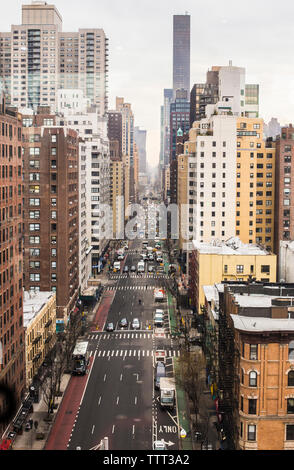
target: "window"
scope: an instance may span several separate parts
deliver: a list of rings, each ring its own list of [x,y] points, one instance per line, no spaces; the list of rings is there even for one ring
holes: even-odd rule
[[[287,414],[294,414],[294,399],[292,398],[288,398],[287,401]]]
[[[290,341],[288,348],[288,360],[294,360],[294,340]]]
[[[288,374],[288,386],[294,387],[294,370],[290,370]]]
[[[239,273],[239,274],[244,272],[244,265],[237,265],[236,268],[236,272]]]
[[[264,273],[270,273],[270,266],[268,265],[262,265],[261,268],[261,272]]]
[[[292,440],[294,440],[294,425],[291,425],[287,424],[286,427],[286,439],[287,441]]]
[[[248,441],[255,441],[256,439],[256,425],[248,425],[248,437],[247,435]]]
[[[257,373],[255,371],[251,371],[249,374],[249,386],[252,387],[257,387]]]
[[[257,354],[258,348],[257,350],[258,346],[259,345],[253,344],[251,344],[250,347],[250,360],[257,360],[258,358]]]
[[[34,155],[36,156],[40,155],[40,148],[38,147],[33,147],[32,149],[31,147],[29,151],[30,155]]]
[[[38,273],[30,273],[30,281],[35,282],[39,282],[40,280],[40,274]]]
[[[256,415],[257,407],[257,400],[255,399],[249,399],[248,402],[248,414],[252,414]]]

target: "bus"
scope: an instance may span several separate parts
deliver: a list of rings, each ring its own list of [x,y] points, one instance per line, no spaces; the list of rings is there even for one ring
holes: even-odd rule
[[[86,341],[78,341],[76,344],[75,348],[72,355],[73,364],[72,373],[74,375],[85,375],[88,363],[88,342]]]

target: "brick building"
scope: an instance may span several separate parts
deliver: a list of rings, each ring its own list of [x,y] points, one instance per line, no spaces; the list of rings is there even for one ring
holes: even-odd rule
[[[276,166],[275,170],[276,174],[275,179],[276,183],[275,204],[275,234],[274,249],[276,254],[279,254],[280,246],[280,241],[288,241],[294,239],[294,220],[293,216],[294,210],[294,198],[290,196],[294,191],[294,167],[292,164],[294,157],[294,129],[291,123],[290,125],[281,129],[281,136],[278,136],[276,143]]]
[[[279,450],[294,449],[294,284],[246,283],[231,282],[215,286],[219,299],[211,304],[217,306],[214,310],[214,318],[217,324],[218,352],[218,370],[216,374],[211,371],[211,375],[216,378],[217,410],[229,448],[244,450]]]
[[[39,107],[36,115],[23,116],[25,193],[24,198],[24,241],[24,286],[26,290],[43,291],[56,291],[56,300],[57,318],[67,318],[73,308],[78,294],[79,282],[78,268],[79,264],[79,227],[78,172],[79,145],[76,131],[55,126],[55,117],[50,115],[48,107]]]
[[[15,394],[18,405],[23,396],[25,384],[25,348],[23,321],[23,292],[22,287],[23,251],[22,236],[23,214],[22,198],[23,194],[22,167],[22,128],[21,115],[7,108],[3,98],[0,104],[0,156],[1,160],[0,167],[0,234],[0,383],[8,384]],[[0,415],[6,407],[3,396],[0,394]],[[0,422],[0,437],[8,423]]]

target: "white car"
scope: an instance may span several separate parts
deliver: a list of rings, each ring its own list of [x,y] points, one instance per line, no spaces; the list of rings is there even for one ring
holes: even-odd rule
[[[153,448],[153,450],[166,450],[166,446],[163,440],[159,441],[154,441]]]
[[[134,318],[132,321],[131,325],[132,329],[137,330],[135,329],[140,329],[140,323],[138,319],[139,318]]]

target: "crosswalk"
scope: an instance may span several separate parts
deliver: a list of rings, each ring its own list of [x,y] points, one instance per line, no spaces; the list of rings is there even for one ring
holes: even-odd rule
[[[158,336],[152,333],[136,332],[112,333],[104,333],[94,332],[88,335],[88,340],[92,340],[100,338],[103,340],[116,339],[151,339]],[[169,339],[172,337],[170,333],[165,333],[163,338]]]
[[[129,278],[127,279],[160,279],[165,278],[163,279],[168,279],[171,277],[170,276],[164,273],[156,273],[158,274],[152,273],[143,273],[142,275],[134,274],[124,274],[112,275],[108,278],[111,280],[125,279]]]
[[[142,358],[153,358],[154,354],[154,349],[120,349],[114,350],[108,349],[98,349],[95,357],[100,357],[102,358],[107,357],[114,358],[135,357],[139,360]],[[180,350],[166,350],[166,357],[180,357]],[[90,358],[94,354],[94,350],[90,352]]]
[[[154,285],[152,286],[139,285],[135,285],[133,286],[108,286],[103,290],[106,292],[110,291],[114,291],[121,290],[119,291],[132,290],[154,290]]]

